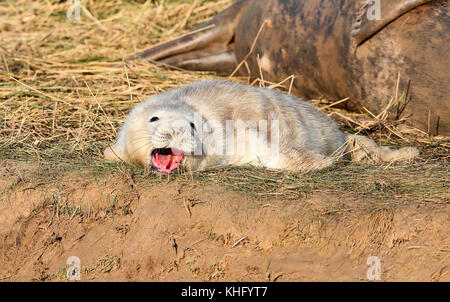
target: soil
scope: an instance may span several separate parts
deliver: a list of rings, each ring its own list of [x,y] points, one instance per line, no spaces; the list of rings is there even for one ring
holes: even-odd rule
[[[368,281],[367,273],[371,266],[367,261],[371,255],[381,259],[381,281],[449,281],[449,232],[448,197],[444,197],[441,202],[427,202],[427,198],[398,206],[390,205],[370,209],[365,199],[350,192],[346,194],[312,193],[293,200],[274,196],[257,196],[236,191],[225,186],[165,179],[155,182],[135,182],[129,172],[112,171],[100,176],[75,171],[61,172],[57,178],[45,181],[31,178],[37,165],[6,160],[0,164],[0,281],[64,281],[71,263],[66,263],[70,256],[79,257],[82,281]]]

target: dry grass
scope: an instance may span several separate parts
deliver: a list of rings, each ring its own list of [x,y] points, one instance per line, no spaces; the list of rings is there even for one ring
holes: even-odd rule
[[[233,0],[205,1],[98,1],[84,0],[80,20],[68,20],[65,13],[70,6],[64,1],[10,1],[0,3],[0,82],[0,157],[14,159],[43,159],[52,163],[66,163],[65,169],[84,169],[87,165],[103,172],[112,168],[123,172],[131,167],[106,163],[100,159],[104,147],[115,138],[117,129],[132,106],[150,95],[197,80],[219,77],[212,73],[172,70],[152,62],[137,62],[131,65],[125,65],[121,59],[150,46],[184,34],[190,29],[202,23],[230,4]],[[290,199],[319,190],[334,193],[349,190],[365,194],[369,192],[375,197],[401,195],[407,199],[411,187],[421,196],[428,194],[435,200],[448,200],[443,191],[448,185],[444,183],[448,176],[449,140],[444,137],[430,137],[426,133],[404,125],[398,110],[389,110],[403,107],[409,96],[396,94],[386,110],[377,115],[367,112],[362,114],[350,113],[334,107],[344,101],[312,100],[316,105],[340,121],[343,129],[349,132],[367,134],[388,145],[415,145],[421,147],[423,154],[418,162],[412,165],[367,166],[349,165],[306,175],[256,170],[252,168],[231,169],[225,168],[193,175],[193,180],[201,182],[225,183],[235,189],[267,196],[283,196]],[[267,86],[289,92],[295,79],[291,76],[276,83],[267,82],[262,76],[258,79],[232,78],[252,85]],[[145,170],[137,173],[149,181]],[[389,114],[397,114],[397,119],[389,119]]]
[[[62,1],[9,1],[0,3],[0,59],[1,63],[0,86],[1,125],[0,132],[0,151],[4,157],[24,156],[51,157],[57,155],[70,158],[90,154],[100,155],[105,142],[113,140],[119,125],[131,107],[148,96],[182,84],[214,76],[213,74],[172,70],[146,62],[126,66],[121,59],[139,50],[185,33],[189,28],[199,25],[233,1],[228,0],[215,2],[195,1],[179,1],[175,4],[167,1],[84,1],[80,20],[68,20],[65,14],[70,5]]]

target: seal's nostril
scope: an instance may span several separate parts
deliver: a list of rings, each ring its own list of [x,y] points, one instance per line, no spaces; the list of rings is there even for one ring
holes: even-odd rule
[[[148,121],[151,122],[155,122],[159,120],[159,118],[155,116],[153,117]]]

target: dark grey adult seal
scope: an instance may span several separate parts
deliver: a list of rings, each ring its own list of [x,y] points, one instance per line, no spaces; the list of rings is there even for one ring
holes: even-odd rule
[[[450,134],[450,13],[448,0],[375,0],[369,1],[327,0],[239,0],[210,20],[181,38],[159,45],[138,54],[132,58],[147,58],[191,70],[207,70],[230,73],[239,65],[239,73],[245,74],[248,68],[252,76],[260,76],[260,66],[265,80],[278,81],[292,75],[296,76],[292,92],[304,98],[351,99],[345,105],[352,110],[369,110],[376,115],[385,108],[397,90],[398,79],[400,74],[399,93],[408,93],[409,103],[405,106],[405,101],[393,107],[394,116],[401,113],[411,124],[432,134]],[[248,64],[238,64],[244,60]]]

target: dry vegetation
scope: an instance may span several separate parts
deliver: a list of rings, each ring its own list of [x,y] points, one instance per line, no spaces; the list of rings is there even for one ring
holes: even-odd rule
[[[449,192],[449,139],[445,137],[432,137],[397,120],[388,120],[388,114],[352,113],[334,107],[338,102],[319,100],[312,101],[339,121],[343,129],[349,132],[360,132],[370,135],[381,143],[395,146],[414,145],[420,147],[423,155],[415,162],[380,165],[342,164],[320,172],[304,174],[267,171],[250,167],[218,169],[195,174],[156,176],[145,171],[121,164],[111,164],[101,159],[102,149],[114,139],[118,128],[131,107],[150,95],[197,80],[219,77],[217,74],[171,69],[153,62],[124,63],[123,58],[140,50],[183,34],[202,23],[230,4],[233,0],[203,1],[162,1],[90,0],[82,1],[81,20],[69,20],[66,15],[69,4],[64,1],[49,0],[45,1],[7,0],[0,3],[0,159],[6,175],[14,175],[14,181],[1,189],[2,197],[0,204],[8,198],[7,194],[20,188],[20,192],[33,190],[41,186],[60,187],[59,181],[70,171],[86,180],[119,175],[141,193],[148,186],[170,183],[176,186],[218,185],[241,192],[266,203],[275,200],[299,201],[318,193],[355,202],[337,202],[322,206],[318,215],[345,215],[356,210],[368,213],[382,209],[391,209],[401,205],[426,205],[448,212]],[[233,80],[274,87],[288,92],[292,78],[281,79],[279,84],[233,76]],[[68,216],[85,215],[87,210],[80,205],[79,211],[69,207]],[[393,96],[393,105],[408,97],[399,94]],[[32,167],[22,168],[17,162],[33,162]],[[32,215],[52,205],[47,202]],[[110,267],[100,260],[96,267]],[[58,204],[60,208],[67,210],[67,206]]]
[[[137,1],[84,1],[81,12],[82,17],[79,21],[66,19],[66,11],[70,6],[64,1],[8,1],[0,3],[1,77],[0,93],[2,112],[0,134],[0,148],[2,155],[16,156],[25,155],[52,157],[57,152],[64,158],[71,158],[90,155],[100,155],[105,142],[113,140],[117,128],[132,105],[144,99],[148,96],[185,83],[213,76],[208,74],[169,70],[151,63],[140,63],[133,66],[125,66],[122,62],[123,57],[184,32],[189,28],[202,23],[232,1],[209,2],[200,5],[200,1],[183,1],[174,5],[163,1],[141,3]]]
[[[103,148],[115,138],[117,129],[132,106],[148,96],[189,82],[218,76],[214,74],[169,69],[154,62],[137,62],[133,64],[124,64],[123,58],[147,47],[177,36],[202,23],[233,1],[83,1],[80,20],[69,20],[65,14],[70,5],[64,1],[5,1],[0,6],[1,67],[0,104],[2,108],[0,134],[0,158],[27,160],[38,159],[74,166],[85,165],[102,168],[115,167],[100,160]],[[414,144],[422,147],[424,153],[423,160],[409,168],[403,167],[410,176],[425,169],[436,168],[436,179],[442,179],[448,168],[448,140],[444,138],[432,138],[397,121],[387,122],[387,114],[383,113],[375,117],[368,114],[354,114],[333,107],[340,102],[317,101],[313,101],[340,121],[345,131],[369,133],[383,143],[394,145]],[[281,84],[267,83],[260,78],[255,80],[234,77],[235,80],[274,87],[288,91],[293,78],[280,79]],[[252,176],[245,169],[238,173],[239,185],[232,185],[241,189],[258,191],[251,183]],[[230,170],[225,173],[221,170],[200,175],[202,179],[233,179],[222,175],[237,172]],[[274,184],[268,186],[272,191],[287,183],[295,184],[295,180],[286,180],[284,174],[276,174]],[[361,174],[368,168],[355,167],[342,169],[351,174]],[[325,189],[321,180],[315,187]],[[334,179],[333,172],[322,174]],[[390,169],[387,173],[406,173]],[[300,193],[294,189],[287,189],[286,192]],[[397,100],[406,97],[397,95],[392,104]],[[361,176],[360,181],[365,184],[366,179]]]

